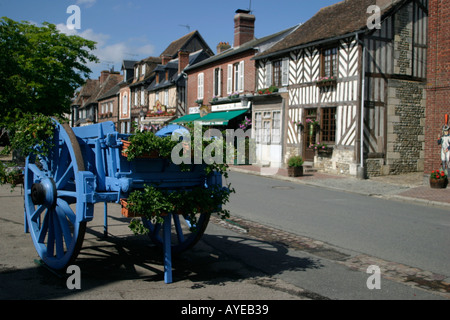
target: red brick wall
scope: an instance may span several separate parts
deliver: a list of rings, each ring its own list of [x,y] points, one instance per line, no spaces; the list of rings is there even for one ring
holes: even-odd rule
[[[450,0],[431,0],[429,3],[429,24],[428,45],[427,68],[427,99],[426,112],[425,135],[425,164],[424,173],[428,175],[431,171],[441,167],[440,154],[440,148],[437,144],[438,135],[442,133],[442,127],[444,124],[445,113],[450,115],[450,18]]]
[[[196,68],[196,69],[187,71],[188,76],[187,93],[187,107],[194,107],[198,105],[194,102],[197,100],[198,74],[204,73],[204,92],[203,105],[210,105],[213,95],[213,84],[214,68],[222,68],[222,89],[221,87],[222,97],[227,97],[227,68],[228,64],[233,64],[244,60],[244,92],[240,93],[253,93],[255,90],[255,62],[250,58],[254,57],[254,50],[249,50],[228,58],[223,59],[207,65]]]

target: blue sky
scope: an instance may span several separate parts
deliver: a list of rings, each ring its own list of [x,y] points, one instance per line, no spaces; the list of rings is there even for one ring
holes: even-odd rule
[[[138,60],[151,56],[159,56],[171,42],[197,29],[214,52],[219,41],[233,43],[234,33],[234,17],[236,9],[248,9],[251,2],[251,9],[256,17],[255,28],[255,36],[259,38],[272,34],[306,21],[310,18],[321,8],[339,2],[339,0],[228,0],[224,1],[204,0],[161,0],[157,1],[147,0],[0,0],[0,17],[5,16],[17,21],[24,20],[39,24],[46,22],[56,24],[61,31],[71,34],[76,34],[97,42],[97,49],[94,53],[100,58],[100,64],[90,66],[92,72],[91,78],[97,78],[102,70],[114,66],[115,70],[120,70],[122,59]],[[81,28],[77,30],[67,30],[67,21],[71,14],[66,11],[70,5],[79,5],[81,16]]]

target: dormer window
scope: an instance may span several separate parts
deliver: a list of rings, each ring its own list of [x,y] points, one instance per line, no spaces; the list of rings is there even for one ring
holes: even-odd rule
[[[139,69],[138,65],[135,69],[135,78],[138,78],[139,76]]]
[[[141,70],[141,75],[145,75],[146,69],[146,64],[143,64]]]

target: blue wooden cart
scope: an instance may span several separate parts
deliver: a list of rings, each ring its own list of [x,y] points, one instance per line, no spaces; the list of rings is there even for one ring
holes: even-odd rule
[[[55,121],[56,127],[53,139],[53,147],[49,155],[44,157],[31,155],[26,160],[24,175],[25,231],[30,233],[36,249],[43,262],[52,269],[61,270],[74,262],[82,246],[87,224],[94,216],[94,204],[104,202],[104,228],[107,233],[107,203],[119,203],[122,198],[126,199],[130,192],[144,187],[144,185],[153,185],[171,190],[186,189],[201,186],[222,185],[222,175],[217,173],[206,175],[202,165],[196,165],[189,171],[182,171],[166,159],[136,159],[130,162],[121,154],[123,142],[129,136],[117,133],[112,122],[106,122],[82,127],[72,128],[66,124],[61,124]],[[149,236],[154,243],[163,248],[164,257],[165,283],[172,283],[172,273],[171,254],[181,252],[193,246],[201,237],[209,221],[210,211],[198,216],[194,231],[190,231],[190,222],[188,216],[170,213],[164,217],[164,223],[158,224],[144,218],[144,224],[150,231]]]

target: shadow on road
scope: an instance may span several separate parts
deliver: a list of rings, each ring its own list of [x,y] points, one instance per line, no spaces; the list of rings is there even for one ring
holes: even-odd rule
[[[290,256],[286,246],[252,239],[229,232],[222,232],[216,227],[216,234],[205,234],[195,247],[173,258],[173,277],[174,283],[170,284],[171,288],[179,286],[184,290],[189,290],[211,286],[219,286],[231,282],[238,282],[257,277],[269,277],[287,271],[298,271],[322,267],[317,261],[307,258],[298,258]],[[160,249],[152,245],[147,236],[136,236],[132,235],[104,237],[102,232],[88,227],[86,237],[81,252],[74,264],[80,267],[82,278],[82,291],[93,290],[101,292],[103,287],[120,282],[125,282],[128,290],[132,290],[136,282],[145,282],[150,288],[167,286],[164,282],[163,261]],[[64,272],[55,273],[38,264],[34,267],[23,269],[13,268],[0,264],[0,299],[49,299],[68,298],[78,292],[67,289],[66,282],[69,275]],[[158,296],[158,300],[166,298]],[[109,298],[102,295],[101,299]]]

